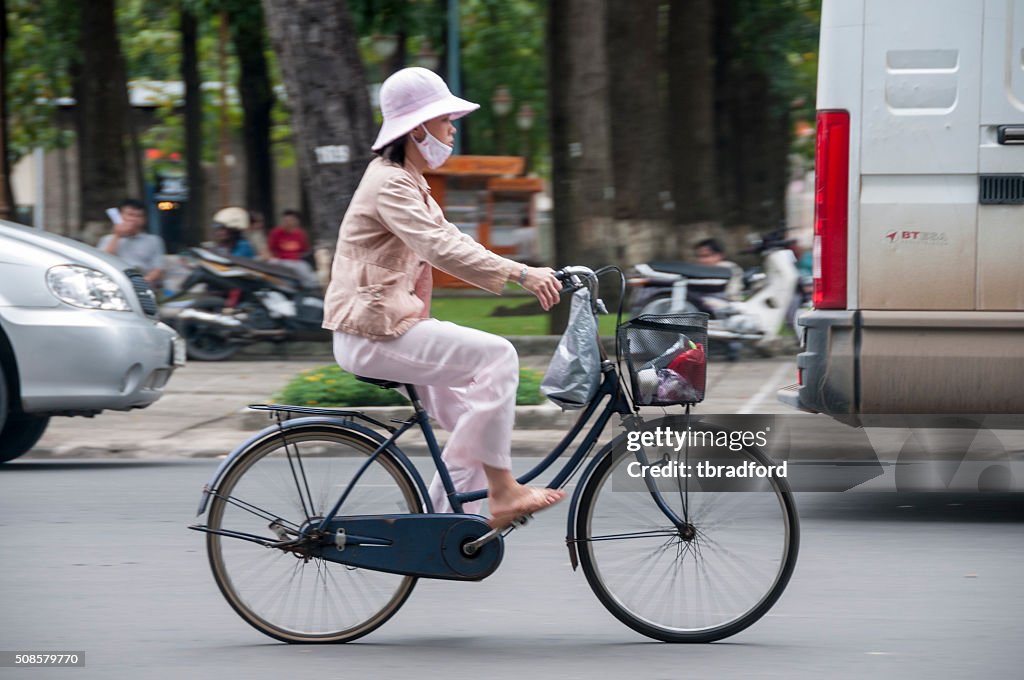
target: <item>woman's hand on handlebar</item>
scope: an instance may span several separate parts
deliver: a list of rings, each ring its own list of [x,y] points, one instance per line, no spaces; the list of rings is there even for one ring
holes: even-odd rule
[[[551,269],[546,267],[528,267],[527,275],[521,286],[536,296],[545,312],[559,302],[562,285],[555,276],[555,272]]]

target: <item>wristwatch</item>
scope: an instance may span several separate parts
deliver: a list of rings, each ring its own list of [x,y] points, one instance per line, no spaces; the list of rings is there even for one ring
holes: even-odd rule
[[[523,267],[519,275],[518,282],[519,285],[522,286],[524,285],[529,269],[528,265]]]

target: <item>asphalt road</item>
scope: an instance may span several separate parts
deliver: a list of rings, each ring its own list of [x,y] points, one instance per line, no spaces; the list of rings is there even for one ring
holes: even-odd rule
[[[767,617],[734,638],[710,645],[674,646],[647,640],[613,619],[593,596],[582,575],[571,571],[563,541],[565,510],[552,510],[509,540],[504,565],[486,581],[473,584],[421,581],[402,611],[377,632],[351,645],[311,647],[282,645],[249,628],[224,602],[209,573],[201,535],[188,531],[203,486],[216,464],[211,460],[22,460],[0,468],[0,528],[6,544],[0,555],[0,650],[84,650],[84,669],[0,670],[0,677],[153,678],[289,678],[305,676],[359,678],[815,678],[1015,678],[1024,666],[1024,580],[1024,500],[1021,496],[881,493],[805,494],[798,498],[803,530],[800,560],[788,590]]]

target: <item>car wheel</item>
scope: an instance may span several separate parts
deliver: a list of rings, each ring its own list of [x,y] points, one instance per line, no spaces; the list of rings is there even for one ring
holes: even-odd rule
[[[6,380],[2,364],[0,364],[0,431],[3,430],[8,411],[8,398]]]
[[[46,430],[50,417],[27,414],[8,414],[5,422],[0,432],[0,463],[7,462],[16,458],[31,450]]]

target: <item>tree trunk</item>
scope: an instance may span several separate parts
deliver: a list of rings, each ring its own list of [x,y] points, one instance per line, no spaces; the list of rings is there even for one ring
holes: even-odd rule
[[[617,258],[623,264],[647,261],[665,249],[670,213],[665,211],[667,193],[670,189],[668,171],[670,160],[665,153],[666,146],[662,68],[663,63],[659,41],[660,0],[639,0],[630,3],[609,2],[606,40],[608,53],[612,166],[614,181],[614,215],[619,236]]]
[[[556,262],[560,265],[600,266],[618,262],[616,245],[620,240],[614,232],[613,209],[614,198],[607,65],[605,46],[606,6],[604,0],[552,0],[548,6],[548,54],[549,82],[558,84],[549,90],[550,127],[552,158],[553,221]],[[556,306],[552,321],[552,332],[559,332],[564,328],[569,305]]]
[[[251,4],[246,0],[244,8],[240,11],[229,12],[233,39],[240,67],[239,88],[244,113],[243,124],[243,134],[246,162],[245,168],[246,182],[246,208],[257,209],[268,219],[273,219],[275,212],[273,197],[273,159],[271,147],[271,116],[274,98],[264,54],[265,35],[263,14],[258,4]]]
[[[342,218],[371,155],[369,148],[373,139],[373,125],[364,69],[357,50],[357,37],[347,3],[343,0],[263,0],[264,9],[288,94],[301,174],[310,199],[311,213],[309,217],[314,237],[334,241]]]
[[[127,195],[127,181],[125,138],[125,103],[127,87],[122,69],[114,12],[115,0],[94,0],[79,4],[79,36],[78,53],[80,61],[74,84],[79,162],[80,211],[82,227],[87,239],[93,241],[110,227],[104,210],[119,204]]]
[[[789,123],[785,104],[772,95],[767,75],[740,65],[727,86],[730,106],[723,112],[722,122],[728,131],[720,152],[731,175],[723,180],[733,184],[735,198],[725,216],[727,226],[740,227],[743,233],[775,229],[785,217],[785,193],[788,176]]]
[[[784,219],[788,163],[789,136],[788,103],[781,100],[771,92],[769,74],[760,72],[743,52],[735,32],[737,4],[734,0],[720,3],[716,19],[716,72],[717,90],[716,115],[718,122],[717,147],[719,185],[722,197],[721,215],[725,237],[732,250],[742,246],[746,236],[752,232],[773,229]]]
[[[182,236],[185,246],[197,245],[204,240],[205,210],[205,181],[202,163],[202,103],[201,82],[198,67],[197,35],[198,29],[196,17],[182,2],[180,18],[180,30],[182,38],[182,53],[181,68],[185,91],[184,111],[186,171],[189,193]]]
[[[146,190],[145,173],[142,148],[138,131],[138,118],[130,99],[130,89],[127,79],[127,64],[119,51],[119,59],[118,63],[119,77],[124,83],[123,108],[124,125],[127,135],[127,146],[128,158],[126,162],[126,169],[128,169],[127,190],[128,194],[142,201],[146,201]]]
[[[694,241],[712,231],[720,220],[721,206],[716,168],[715,121],[714,22],[715,0],[670,0],[668,49],[669,127],[673,202],[679,240],[677,254],[684,257],[688,255]]]

